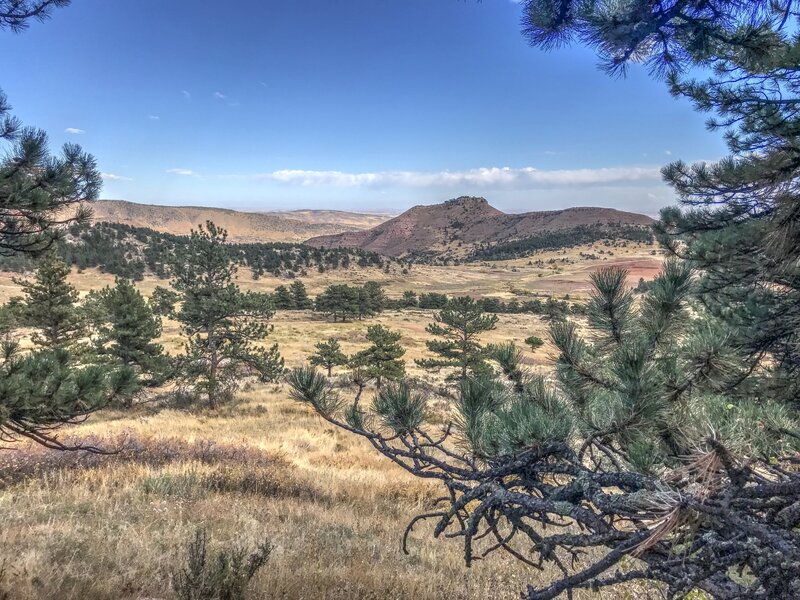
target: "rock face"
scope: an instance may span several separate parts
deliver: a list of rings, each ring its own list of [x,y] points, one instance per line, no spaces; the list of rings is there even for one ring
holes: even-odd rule
[[[202,207],[182,207],[141,204],[118,200],[100,200],[91,204],[97,222],[104,221],[148,228],[167,233],[185,235],[208,220],[228,230],[230,240],[234,242],[301,242],[311,236],[331,234],[368,229],[388,219],[388,215],[365,214],[326,210],[322,211],[308,210],[284,212],[243,212],[220,208]]]
[[[440,204],[416,206],[396,217],[367,230],[320,236],[309,239],[306,243],[313,246],[326,248],[339,247],[355,247],[396,257],[417,253],[438,253],[465,254],[477,244],[510,241],[544,232],[570,229],[583,225],[604,225],[615,224],[647,226],[654,221],[649,216],[606,208],[580,207],[554,211],[545,211],[516,214],[507,214],[491,206],[486,199],[477,197],[460,197]]]

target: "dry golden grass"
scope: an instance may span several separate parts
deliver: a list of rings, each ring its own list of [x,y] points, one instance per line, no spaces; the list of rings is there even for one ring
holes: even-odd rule
[[[24,480],[8,483],[0,492],[0,560],[7,567],[3,588],[14,598],[133,598],[169,596],[169,573],[181,564],[183,548],[197,526],[206,526],[215,544],[253,546],[267,534],[278,549],[253,585],[253,598],[459,598],[514,597],[531,575],[512,561],[497,556],[466,570],[458,541],[433,541],[423,527],[414,539],[411,556],[401,554],[400,540],[406,520],[424,508],[438,494],[434,486],[407,475],[375,453],[360,440],[326,425],[305,408],[288,399],[282,386],[257,386],[217,414],[193,413],[166,410],[149,414],[144,408],[127,414],[109,411],[68,432],[72,435],[128,436],[137,440],[177,438],[189,443],[212,438],[217,444],[246,448],[246,452],[207,463],[188,452],[176,452],[174,460],[152,465],[98,457],[93,465],[70,465],[71,458],[54,459],[34,448],[25,448],[26,462],[35,464]],[[12,462],[15,452],[5,452],[1,459]]]
[[[427,508],[440,491],[435,484],[414,478],[378,455],[362,440],[331,427],[306,408],[291,401],[284,385],[250,384],[235,401],[216,412],[161,410],[147,403],[127,412],[107,410],[62,434],[76,437],[97,436],[112,444],[122,436],[138,444],[143,453],[105,458],[53,453],[25,445],[0,455],[0,597],[71,599],[170,598],[170,573],[182,564],[185,547],[198,525],[208,528],[212,546],[254,546],[267,535],[277,549],[251,586],[251,598],[371,598],[375,599],[516,598],[528,582],[543,581],[548,576],[497,553],[467,569],[459,540],[433,539],[430,528],[418,527],[408,557],[400,551],[401,536],[409,518]],[[351,282],[372,278],[385,281],[390,296],[407,289],[520,296],[547,290],[547,282],[569,287],[569,294],[583,293],[590,269],[611,262],[602,261],[567,263],[559,274],[516,262],[456,267],[414,267],[408,277],[354,271],[345,277]],[[309,312],[278,313],[271,341],[277,341],[289,367],[301,364],[318,340],[334,335],[348,354],[364,346],[367,322],[330,323]],[[424,374],[412,362],[424,354],[425,326],[431,319],[431,311],[386,312],[374,321],[402,331],[411,376]],[[484,342],[518,341],[532,334],[544,337],[545,325],[534,315],[501,315],[498,329],[484,336]],[[89,271],[72,277],[82,292],[113,282],[112,277]],[[641,247],[614,259],[651,266],[658,260]],[[340,273],[313,275],[305,281],[313,293],[344,275]],[[178,324],[166,322],[163,343],[174,352],[180,345]],[[525,358],[533,367],[546,369],[548,346]],[[280,282],[268,278],[255,282],[243,277],[243,286],[268,291]],[[6,276],[0,277],[0,295],[6,298],[19,292]],[[159,282],[147,281],[140,286],[147,293]],[[588,592],[576,598],[599,597]]]

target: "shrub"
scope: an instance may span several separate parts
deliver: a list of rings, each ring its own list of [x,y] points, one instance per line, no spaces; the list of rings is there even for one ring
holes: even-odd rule
[[[251,553],[241,548],[220,550],[213,558],[209,558],[207,550],[207,535],[205,529],[200,528],[195,533],[194,539],[187,547],[186,567],[174,573],[172,577],[172,587],[178,600],[245,600],[247,584],[266,563],[272,551],[272,545],[266,540]]]

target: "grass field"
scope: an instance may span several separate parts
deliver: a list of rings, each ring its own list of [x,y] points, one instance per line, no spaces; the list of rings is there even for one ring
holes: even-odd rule
[[[66,436],[99,438],[112,445],[121,441],[140,450],[107,457],[48,452],[26,444],[0,453],[0,598],[106,599],[170,597],[170,574],[183,563],[186,545],[198,526],[207,527],[212,547],[254,546],[266,536],[276,546],[272,557],[253,582],[250,598],[314,598],[430,599],[517,598],[527,583],[546,580],[548,573],[535,571],[496,553],[466,569],[459,540],[435,539],[424,525],[413,535],[410,555],[403,555],[399,542],[409,518],[422,511],[440,494],[436,486],[409,476],[377,454],[361,440],[330,427],[307,408],[290,401],[285,385],[247,384],[234,402],[215,412],[166,409],[147,402],[127,412],[107,410],[62,433]],[[524,260],[450,267],[414,266],[407,276],[362,271],[315,273],[304,280],[312,294],[333,282],[383,281],[390,297],[409,290],[525,298],[551,293],[581,298],[588,292],[588,275],[597,267],[620,263],[632,268],[631,284],[657,273],[660,257],[650,255],[651,247],[614,248],[606,260],[582,260],[579,252],[596,252],[598,247],[537,255],[533,260],[568,259],[541,267]],[[301,364],[319,339],[336,336],[348,354],[364,346],[366,325],[378,322],[402,332],[410,376],[424,376],[412,360],[424,355],[430,311],[387,312],[370,321],[333,324],[310,312],[278,312],[270,341],[277,341],[289,368]],[[483,342],[518,341],[532,334],[544,337],[546,325],[535,315],[500,315],[499,328],[483,337]],[[73,274],[73,282],[83,292],[113,282],[113,278],[94,272]],[[546,346],[525,359],[533,368],[547,371],[552,350]],[[241,285],[267,292],[283,281],[267,278],[255,282],[242,272]],[[171,352],[181,344],[176,323],[166,322],[163,341]],[[8,274],[0,276],[0,296],[5,300],[19,292]],[[657,597],[655,591],[634,589],[611,592],[607,597]],[[147,294],[160,282],[147,280],[140,286]],[[435,408],[446,413],[449,408],[441,403]],[[602,597],[588,593],[575,598]]]

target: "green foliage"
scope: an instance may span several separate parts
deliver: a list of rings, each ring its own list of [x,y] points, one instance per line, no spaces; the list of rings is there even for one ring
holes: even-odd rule
[[[401,378],[405,373],[405,364],[401,357],[405,354],[405,349],[398,343],[401,337],[400,332],[394,332],[381,325],[373,325],[368,327],[367,340],[371,342],[371,346],[355,354],[350,361],[351,365],[356,368],[362,368],[365,376],[369,378],[374,378],[379,388],[384,379],[393,380]]]
[[[119,223],[97,222],[90,224],[81,221],[59,231],[53,248],[64,261],[80,270],[95,268],[103,272],[139,281],[148,273],[158,278],[169,279],[175,254],[185,249],[190,240],[190,236],[172,234]],[[360,269],[374,266],[389,267],[394,260],[355,248],[318,249],[295,243],[242,243],[230,245],[232,259],[236,264],[250,269],[255,280],[267,273],[279,277],[292,278],[303,275],[310,269],[317,267],[331,270],[357,264]],[[5,256],[0,252],[0,268],[15,272],[23,272],[33,268],[30,256],[17,254]]]
[[[167,375],[169,364],[162,346],[154,341],[161,335],[162,327],[160,318],[155,315],[143,297],[130,280],[117,278],[114,288],[106,288],[98,294],[98,300],[102,307],[102,317],[97,325],[96,350],[100,355],[108,358],[115,364],[131,368],[137,373],[140,383],[151,386],[162,384]]]
[[[176,255],[174,289],[181,294],[182,305],[174,317],[181,323],[184,335],[188,338],[179,365],[181,378],[207,397],[209,406],[216,407],[220,401],[231,397],[244,375],[255,375],[264,381],[275,380],[283,371],[283,362],[276,345],[266,348],[255,345],[267,337],[271,329],[268,320],[275,314],[269,296],[250,292],[242,292],[232,279],[237,269],[231,258],[226,231],[209,222],[192,233],[190,244],[185,250]]]
[[[386,303],[386,296],[380,283],[370,281],[365,283],[362,287],[358,289],[358,318],[370,317],[382,312]]]
[[[632,302],[633,296],[626,283],[628,272],[624,270],[613,268],[601,268],[590,275],[593,288],[588,308],[590,324],[606,336],[609,343],[620,343],[629,323],[632,309]]]
[[[246,592],[249,582],[267,562],[273,549],[268,540],[259,545],[255,551],[249,553],[243,548],[222,550],[212,557],[208,556],[207,547],[207,535],[205,529],[200,528],[196,531],[194,539],[188,546],[186,552],[186,566],[172,575],[172,587],[178,600],[244,600],[247,596]]]
[[[461,436],[464,446],[478,456],[489,456],[497,452],[499,446],[495,443],[496,415],[509,403],[509,392],[500,382],[493,378],[481,377],[481,378],[461,380],[459,384],[459,393],[455,400],[455,410],[454,423]]]
[[[688,301],[692,292],[691,269],[683,263],[667,260],[663,271],[653,282],[637,308],[623,285],[628,272],[619,269],[599,270],[593,280],[595,288],[589,307],[589,319],[594,329],[591,343],[581,337],[572,323],[554,324],[551,328],[551,339],[560,352],[557,368],[562,390],[576,408],[587,433],[616,443],[633,466],[649,471],[657,459],[667,464],[703,445],[705,439],[713,438],[730,450],[748,456],[774,454],[787,451],[792,443],[782,432],[797,429],[798,423],[784,407],[764,399],[758,403],[730,388],[747,376],[743,351],[731,345],[726,330],[714,326],[714,319],[699,308],[689,311]]]
[[[272,299],[276,309],[283,310],[291,310],[296,308],[293,296],[287,287],[283,285],[279,285],[275,289],[272,296]]]
[[[302,281],[296,279],[288,288],[283,285],[277,286],[273,293],[272,297],[276,308],[280,310],[306,310],[314,308],[314,304],[308,294],[306,287]]]
[[[424,293],[419,296],[418,307],[424,309],[432,309],[436,310],[445,308],[449,301],[448,297],[444,294],[433,292]]]
[[[531,335],[524,340],[525,344],[527,344],[532,351],[536,350],[544,345],[544,340],[537,336]]]
[[[428,325],[426,332],[444,339],[427,341],[426,344],[429,351],[437,355],[434,359],[417,360],[417,364],[423,368],[438,369],[445,367],[457,367],[457,374],[452,374],[447,378],[464,380],[469,376],[480,376],[490,372],[490,368],[486,362],[486,352],[477,339],[481,333],[495,328],[498,318],[494,315],[486,315],[481,307],[469,296],[454,298],[445,309],[434,315],[435,322]]]
[[[298,310],[308,310],[313,308],[313,303],[308,294],[306,287],[302,281],[296,280],[291,284],[290,289],[294,308]]]
[[[18,281],[25,295],[2,309],[2,329],[6,335],[20,324],[35,327],[33,343],[40,348],[26,354],[21,352],[18,343],[7,336],[0,353],[0,444],[26,438],[54,449],[77,449],[60,443],[53,433],[59,426],[80,421],[109,402],[118,394],[128,393],[132,374],[126,369],[112,370],[99,366],[77,367],[78,357],[68,354],[66,348],[73,346],[84,334],[82,319],[76,307],[77,293],[66,279],[70,269],[49,254],[38,265],[32,281]],[[66,144],[58,156],[50,155],[46,133],[33,128],[23,128],[19,120],[11,116],[6,96],[0,90],[0,143],[4,151],[0,160],[0,256],[18,269],[33,256],[41,255],[63,236],[63,225],[87,223],[92,213],[86,204],[98,198],[102,180],[93,157],[74,144]],[[23,30],[33,18],[42,20],[50,16],[53,8],[69,5],[68,0],[0,0],[0,29]],[[86,450],[100,450],[86,444]]]
[[[20,352],[18,343],[5,341],[0,349],[0,442],[12,442],[24,437],[51,448],[62,449],[76,449],[64,445],[52,434],[53,430],[62,425],[81,421],[93,412],[106,406],[117,397],[130,395],[135,384],[134,373],[128,369],[111,369],[98,365],[76,367],[72,356],[62,348],[35,351],[27,354]],[[93,446],[78,446],[88,450],[97,450]]]
[[[401,303],[402,308],[414,308],[418,306],[419,302],[417,295],[414,291],[408,290],[403,292]]]
[[[573,426],[571,414],[568,406],[542,378],[537,378],[525,385],[521,393],[515,395],[501,410],[494,413],[496,419],[487,430],[485,439],[481,440],[479,448],[491,450],[490,456],[509,455],[523,449],[534,448],[554,442],[564,442],[569,441]]]
[[[489,345],[486,349],[487,356],[498,363],[504,376],[514,383],[518,390],[521,390],[525,381],[525,375],[524,371],[521,367],[522,357],[522,353],[513,342],[501,343],[503,344]]]
[[[347,356],[341,351],[341,347],[338,341],[334,338],[330,338],[326,341],[318,342],[315,346],[315,352],[309,357],[309,361],[312,365],[325,367],[328,377],[331,377],[333,367],[348,364],[349,360]]]
[[[324,314],[335,321],[339,320],[344,321],[356,318],[361,319],[379,314],[385,307],[387,302],[385,293],[379,283],[370,281],[361,286],[354,287],[344,284],[336,284],[329,287],[316,297],[313,309]]]
[[[379,390],[373,402],[372,409],[378,416],[383,425],[398,434],[402,434],[414,431],[421,425],[425,418],[427,405],[424,395],[413,392],[406,382],[390,383]]]
[[[341,408],[342,404],[340,397],[331,387],[327,379],[313,367],[303,366],[290,371],[287,377],[287,381],[290,387],[290,397],[299,402],[311,404],[321,415],[332,416]]]
[[[148,301],[148,304],[155,315],[162,316],[171,316],[180,297],[180,295],[174,291],[160,286],[156,286],[153,291]]]
[[[653,231],[648,227],[613,223],[606,225],[583,225],[563,230],[547,231],[534,235],[511,241],[497,243],[476,249],[469,258],[473,261],[490,260],[504,260],[527,257],[539,251],[560,249],[595,243],[603,240],[620,241],[633,241],[647,243],[653,243]]]
[[[37,330],[32,337],[32,342],[39,347],[53,349],[70,347],[86,334],[84,319],[77,306],[79,296],[77,290],[66,280],[71,270],[67,265],[53,254],[48,254],[39,261],[32,280],[14,279],[15,283],[21,286],[24,297],[19,305],[18,313],[22,324]]]
[[[330,318],[335,322],[338,320],[345,321],[353,318],[359,314],[359,295],[357,289],[345,284],[336,284],[330,286],[316,297],[314,310],[321,313]]]
[[[10,115],[10,107],[4,93],[0,90],[0,144],[5,145],[0,162],[0,204],[3,208],[0,218],[0,254],[11,255],[18,253],[40,253],[49,248],[63,233],[63,223],[86,223],[92,213],[80,203],[96,200],[102,185],[102,180],[93,157],[83,152],[78,145],[65,144],[60,156],[49,155],[47,135],[43,131],[31,128],[24,128],[18,120]],[[16,12],[20,3],[11,2],[10,12]],[[0,26],[7,17],[0,16]]]

